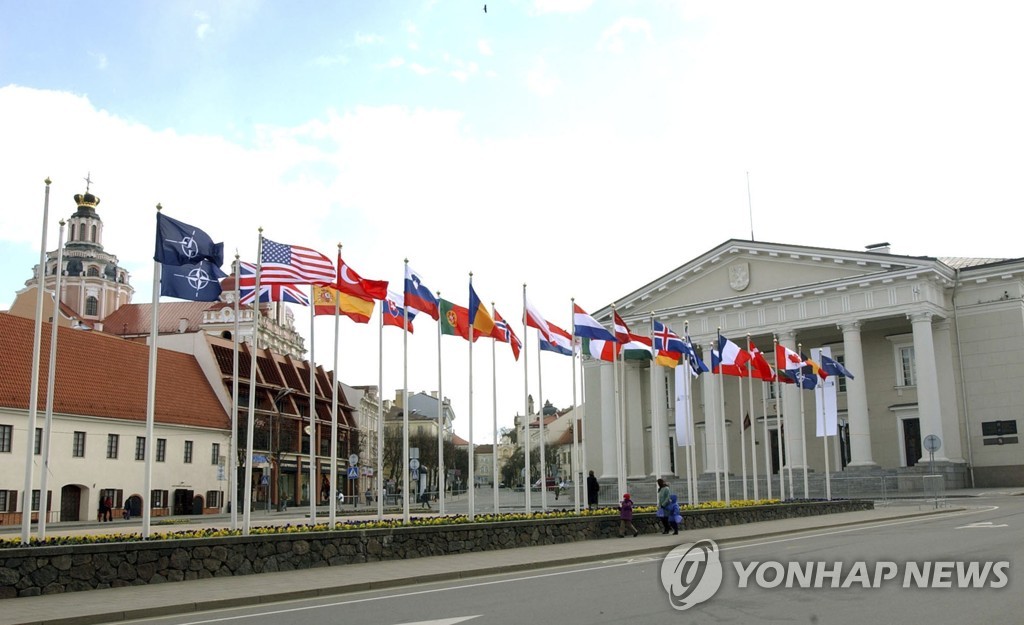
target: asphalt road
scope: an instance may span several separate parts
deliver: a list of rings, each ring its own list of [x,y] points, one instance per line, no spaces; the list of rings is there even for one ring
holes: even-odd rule
[[[599,623],[803,623],[837,624],[890,623],[1024,623],[1024,606],[1015,569],[1024,562],[1024,497],[973,497],[963,512],[725,544],[718,551],[723,573],[720,587],[708,599],[682,611],[672,607],[663,579],[664,555],[639,557],[441,583],[408,586],[386,590],[141,621],[148,624],[235,623],[241,625],[334,623],[376,625],[534,624],[547,623],[591,625]],[[959,588],[958,569],[976,563],[980,587]],[[789,577],[791,588],[785,580],[774,586],[773,573],[780,568]],[[812,587],[818,578],[824,587],[803,588],[800,573],[807,574]],[[668,582],[681,579],[669,566]]]

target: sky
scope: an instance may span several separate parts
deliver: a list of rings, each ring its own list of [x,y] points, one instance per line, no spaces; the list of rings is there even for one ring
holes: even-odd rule
[[[477,1],[271,2],[0,0],[0,185],[6,198],[0,216],[0,311],[7,308],[39,262],[46,177],[52,179],[45,249],[57,248],[58,221],[71,215],[89,175],[105,226],[104,245],[132,275],[136,303],[151,301],[154,206],[223,240],[229,256],[254,261],[260,232],[273,241],[310,247],[333,257],[340,242],[346,262],[364,277],[387,280],[400,291],[404,258],[444,298],[466,306],[470,271],[477,294],[511,321],[521,319],[524,295],[550,322],[569,328],[572,300],[591,313],[731,238],[855,250],[885,240],[898,255],[1022,258],[1018,222],[1024,202],[1024,37],[1024,2],[871,1],[855,2],[508,0]],[[442,339],[442,393],[453,401],[456,433],[477,443],[490,442],[496,412],[499,429],[525,410],[524,368],[505,345],[479,341],[473,351],[472,404],[467,342],[447,336]],[[338,338],[340,379],[351,385],[378,384],[378,328],[342,321]],[[535,335],[529,330],[528,392],[564,409],[574,403],[570,359],[544,353],[542,389],[538,382]],[[436,324],[422,316],[408,344],[408,388],[428,392],[438,387]],[[385,327],[383,339],[383,395],[404,387],[402,332]],[[333,319],[315,321],[314,360],[333,370]],[[309,314],[295,307],[297,327],[309,337]]]

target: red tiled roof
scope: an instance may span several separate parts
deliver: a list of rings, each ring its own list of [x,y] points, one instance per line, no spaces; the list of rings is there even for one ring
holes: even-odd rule
[[[146,422],[149,346],[95,332],[59,327],[55,376],[54,411],[58,413],[115,418]],[[230,430],[228,416],[193,356],[160,348],[157,359],[157,379],[155,400],[155,422]],[[0,406],[23,410],[28,410],[30,391],[34,328],[34,320],[0,313],[0,352],[4,371],[0,378]],[[41,340],[38,403],[40,413],[45,410],[51,332],[49,323],[44,321]]]
[[[187,319],[187,325],[183,332],[188,333],[197,332],[203,319],[203,313],[216,303],[206,302],[161,302],[158,309],[158,334],[181,333],[180,320]],[[124,304],[102,320],[104,332],[120,336],[147,335],[151,334],[151,325],[152,303]]]

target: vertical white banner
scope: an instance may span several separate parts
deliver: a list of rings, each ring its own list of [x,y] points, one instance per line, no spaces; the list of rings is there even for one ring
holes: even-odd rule
[[[690,373],[689,366],[683,361],[674,369],[675,375],[675,411],[676,445],[680,447],[689,447],[692,443],[689,432],[690,432],[689,423],[692,418],[691,402],[689,377]]]
[[[816,437],[837,436],[837,376],[829,376],[815,389],[816,431]],[[831,351],[829,347],[813,348],[811,352],[811,358],[820,364],[822,354],[831,358]]]

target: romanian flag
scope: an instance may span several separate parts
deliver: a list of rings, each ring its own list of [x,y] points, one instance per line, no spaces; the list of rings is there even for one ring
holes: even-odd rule
[[[345,315],[357,323],[368,323],[374,309],[374,301],[361,299],[348,294],[342,293],[332,287],[324,285],[313,285],[314,315],[335,315],[335,304],[337,300],[340,314]]]
[[[469,289],[469,322],[474,330],[473,334],[488,337],[493,333],[495,324],[492,318],[470,282]]]

